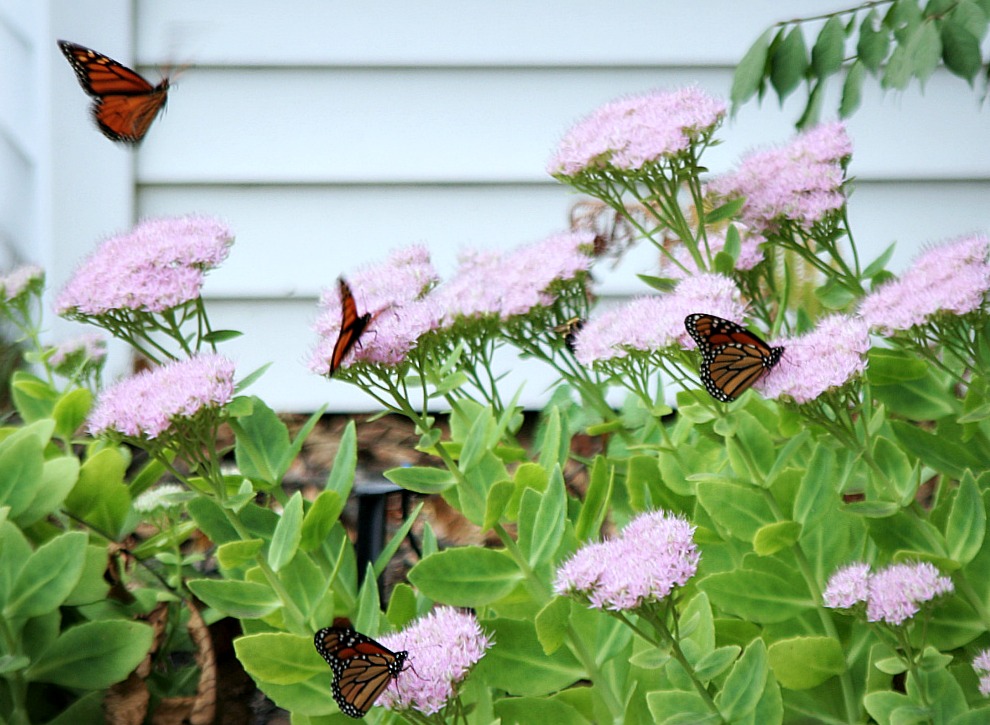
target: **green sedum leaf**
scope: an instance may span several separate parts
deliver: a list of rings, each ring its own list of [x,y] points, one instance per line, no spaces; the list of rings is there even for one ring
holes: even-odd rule
[[[524,577],[510,558],[502,552],[474,546],[449,549],[424,557],[408,574],[409,581],[429,598],[454,606],[467,607],[485,606],[507,595]]]
[[[830,678],[841,674],[846,671],[845,656],[841,642],[833,638],[805,636],[779,640],[773,643],[768,650],[768,660],[776,678],[784,687],[794,690],[810,689],[818,686]]]
[[[49,682],[65,687],[85,689],[103,689],[126,678],[146,656],[151,646],[153,635],[152,628],[144,623],[121,620],[104,620],[81,624],[65,631],[58,638],[25,673],[28,680],[38,682]]]
[[[10,619],[36,617],[55,609],[62,604],[78,583],[85,563],[86,544],[87,536],[82,532],[66,532],[52,539],[32,553],[25,563],[13,585],[8,602],[3,611],[4,617]]]

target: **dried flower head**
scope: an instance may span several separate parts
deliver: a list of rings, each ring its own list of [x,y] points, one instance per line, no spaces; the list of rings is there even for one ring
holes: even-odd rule
[[[662,510],[639,515],[629,523],[618,538],[586,545],[580,549],[558,569],[554,587],[556,594],[581,596],[592,608],[625,611],[633,611],[647,604],[657,602],[669,596],[675,587],[683,586],[696,572],[700,555],[693,540],[694,527],[685,519]]]
[[[618,99],[601,107],[576,125],[565,135],[547,166],[547,172],[554,176],[571,177],[609,167],[616,169],[635,171],[661,160],[679,156],[692,145],[708,137],[719,126],[727,110],[724,101],[711,97],[696,86],[672,91],[654,91],[646,94]]]
[[[780,220],[792,221],[804,228],[809,228],[829,213],[841,209],[845,203],[843,163],[853,151],[843,123],[832,123],[819,126],[800,134],[784,147],[752,153],[746,157],[735,172],[716,178],[709,183],[708,190],[719,197],[730,198],[745,197],[746,201],[741,211],[740,220],[757,231],[774,230]]]
[[[671,347],[694,347],[693,342],[684,328],[684,318],[689,314],[703,310],[727,319],[742,319],[746,313],[739,290],[731,280],[720,275],[700,274],[682,280],[672,293],[640,298],[591,318],[575,337],[575,355],[583,365],[625,357],[631,350],[649,352]]]
[[[865,322],[860,318],[838,314],[822,319],[815,329],[803,335],[774,341],[772,345],[785,347],[786,351],[777,365],[754,385],[766,398],[788,397],[798,403],[808,403],[831,389],[840,387],[862,373],[866,366],[866,354],[870,347],[869,333]]]
[[[161,312],[198,298],[200,294],[206,272],[218,266],[226,257],[234,237],[225,225],[213,218],[193,215],[184,217],[147,219],[133,228],[130,232],[112,237],[103,242],[81,266],[59,294],[56,303],[56,313],[69,317],[96,317],[119,311]]]
[[[458,686],[467,676],[474,665],[481,659],[492,644],[491,638],[483,632],[473,613],[461,611],[442,605],[401,631],[380,638],[381,644],[394,651],[404,650],[409,652],[408,661],[410,665],[395,682],[395,687],[386,688],[378,703],[394,711],[412,709],[427,715],[440,712],[457,693]]]
[[[187,360],[172,362],[123,380],[104,391],[100,396],[88,420],[88,429],[92,435],[115,434],[130,438],[154,439],[166,433],[176,421],[195,418],[201,411],[216,410],[231,401],[234,389],[234,363],[221,355],[201,355]]]
[[[990,284],[990,265],[987,261],[990,237],[978,234],[952,240],[931,248],[919,256],[900,278],[882,285],[864,298],[859,306],[859,312],[872,330],[888,335],[925,324],[941,313],[962,315],[981,309]]]

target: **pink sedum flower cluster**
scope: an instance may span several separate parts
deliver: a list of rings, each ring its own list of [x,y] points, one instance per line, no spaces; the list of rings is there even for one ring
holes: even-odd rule
[[[807,229],[831,212],[841,209],[846,202],[842,187],[845,179],[842,164],[852,153],[851,142],[842,122],[822,125],[800,134],[786,146],[753,153],[744,159],[737,171],[714,179],[708,185],[708,190],[717,196],[727,198],[745,197],[746,201],[741,212],[740,220],[757,231],[773,230],[779,220],[790,220]]]
[[[632,350],[648,352],[670,347],[694,347],[693,342],[684,327],[684,319],[688,314],[703,311],[728,319],[742,319],[746,313],[739,290],[729,278],[713,274],[701,274],[682,280],[670,294],[638,298],[620,307],[609,310],[590,319],[575,337],[575,356],[584,365],[625,357]]]
[[[918,613],[921,605],[954,590],[951,580],[941,574],[935,566],[927,562],[913,563],[893,564],[872,574],[868,564],[854,563],[839,569],[830,577],[823,595],[824,605],[830,608],[849,609],[865,603],[867,621],[888,623],[897,627]]]
[[[438,279],[427,249],[418,244],[392,252],[384,263],[355,272],[348,280],[359,314],[371,313],[373,321],[344,361],[345,366],[357,362],[395,364],[401,363],[423,334],[437,328],[441,313],[430,291]],[[338,287],[334,286],[323,293],[320,303],[321,314],[313,327],[320,338],[310,360],[310,369],[321,375],[328,374],[333,349],[340,332],[342,313]]]
[[[107,342],[105,337],[98,333],[85,333],[77,337],[64,341],[55,346],[49,361],[53,368],[57,369],[73,361],[96,363],[104,360],[107,353]]]
[[[491,638],[483,632],[473,613],[463,612],[448,606],[440,606],[402,631],[380,637],[381,644],[394,651],[406,650],[409,654],[408,664],[399,678],[383,692],[378,703],[389,709],[400,711],[410,709],[429,715],[440,712],[457,693],[457,687],[467,676],[472,668],[485,654],[492,644]]]
[[[14,270],[6,275],[0,276],[0,303],[10,303],[22,296],[31,289],[40,290],[44,283],[45,273],[42,268],[34,265],[25,265]]]
[[[176,421],[192,418],[202,411],[221,407],[232,400],[234,389],[234,363],[223,356],[212,354],[169,363],[123,380],[102,392],[89,418],[88,429],[92,435],[116,434],[132,438],[155,439],[168,431]]]
[[[661,510],[640,514],[629,523],[618,538],[585,545],[558,569],[553,590],[558,594],[579,596],[587,600],[590,607],[604,610],[633,611],[651,602],[658,602],[669,596],[675,587],[683,586],[696,572],[700,555],[693,540],[694,527],[685,519]]]
[[[979,690],[982,695],[986,697],[990,697],[990,649],[984,649],[975,656],[972,662],[973,669],[979,674]]]
[[[112,237],[103,242],[80,267],[58,295],[55,306],[58,314],[66,316],[100,316],[123,310],[127,311],[162,312],[195,299],[200,295],[206,272],[218,266],[226,257],[233,242],[233,234],[227,226],[210,217],[192,215],[181,217],[148,219],[138,224],[130,232]]]
[[[772,345],[785,347],[785,352],[776,366],[754,385],[766,398],[788,397],[798,403],[808,403],[831,389],[840,387],[864,372],[866,365],[866,354],[870,347],[869,332],[865,321],[857,317],[835,314],[821,320],[814,330],[800,336],[775,340]]]
[[[990,265],[987,261],[990,239],[986,235],[978,234],[953,240],[934,247],[921,254],[900,278],[884,284],[863,299],[858,310],[872,330],[888,335],[924,324],[940,313],[962,315],[981,309],[990,284]]]
[[[678,156],[711,132],[720,124],[726,113],[726,102],[710,96],[696,86],[672,91],[657,91],[619,99],[606,104],[578,123],[565,135],[546,167],[550,175],[570,177],[608,167],[616,169],[635,171],[662,159]]]
[[[438,302],[443,310],[443,327],[449,327],[459,320],[492,317],[504,320],[527,313],[535,307],[552,305],[556,296],[551,291],[555,284],[575,279],[589,270],[592,262],[590,253],[595,237],[589,230],[554,234],[541,241],[502,252],[473,250],[461,254],[458,269],[453,278],[435,290]]]

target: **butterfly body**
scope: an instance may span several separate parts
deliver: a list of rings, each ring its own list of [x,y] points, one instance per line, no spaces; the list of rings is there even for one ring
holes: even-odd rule
[[[332,352],[329,367],[329,376],[333,375],[373,319],[371,313],[358,314],[355,300],[348,284],[343,278],[339,278],[338,282],[342,313],[341,325],[339,335]]]
[[[703,314],[692,314],[685,318],[685,327],[697,344],[702,356],[701,379],[708,393],[721,402],[730,402],[750,387],[761,377],[778,364],[784,351],[784,347],[771,347],[759,337],[735,323],[713,315]]]
[[[332,694],[341,711],[350,717],[359,718],[363,717],[392,680],[398,678],[408,657],[408,651],[393,652],[369,637],[353,629],[347,619],[335,619],[333,626],[319,630],[314,637],[314,644],[317,650],[330,666],[333,672]]]
[[[93,98],[92,113],[95,121],[104,135],[114,141],[133,144],[141,142],[155,119],[165,108],[170,81],[165,77],[158,85],[153,85],[136,72],[103,54],[71,42],[60,40],[58,45],[72,67],[83,90]]]

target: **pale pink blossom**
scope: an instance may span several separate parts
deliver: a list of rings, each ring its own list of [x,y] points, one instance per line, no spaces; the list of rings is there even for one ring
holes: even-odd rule
[[[591,608],[623,611],[633,611],[646,604],[660,601],[669,596],[675,588],[683,586],[696,572],[700,555],[693,540],[694,527],[685,519],[664,511],[655,511],[638,515],[628,524],[619,537],[602,542],[585,545],[558,568],[554,588],[557,594],[578,596],[586,600]]]
[[[460,684],[492,645],[491,637],[484,633],[473,613],[460,611],[447,605],[436,608],[401,631],[380,637],[381,644],[394,651],[408,651],[408,663],[399,678],[382,693],[379,703],[387,709],[399,711],[413,709],[427,716],[440,712],[457,693]]]
[[[575,353],[578,360],[585,365],[627,356],[630,350],[650,352],[672,347],[694,348],[694,343],[685,329],[684,320],[687,315],[701,311],[729,319],[741,319],[746,314],[740,291],[730,279],[717,274],[699,274],[682,280],[671,293],[638,298],[620,307],[611,309],[590,318],[575,336]]]
[[[206,272],[218,266],[226,257],[234,238],[228,227],[213,218],[195,215],[175,218],[153,218],[141,222],[129,232],[109,238],[100,245],[76,271],[57,297],[55,308],[58,314],[70,317],[102,316],[119,310],[161,312],[195,299],[200,295]]]
[[[803,335],[774,340],[771,345],[784,347],[785,351],[778,364],[754,385],[767,398],[787,397],[798,403],[806,403],[814,400],[829,390],[840,387],[863,373],[866,367],[866,354],[870,347],[869,333],[865,321],[857,317],[835,314],[820,320],[814,329]]]
[[[981,309],[990,284],[990,265],[987,261],[990,238],[981,233],[949,241],[929,249],[919,256],[900,278],[883,284],[864,298],[859,307],[859,312],[872,330],[888,335],[924,324],[940,313],[962,315]]]
[[[186,360],[172,362],[125,379],[108,388],[100,395],[88,421],[88,430],[92,435],[117,434],[131,438],[154,439],[167,432],[176,422],[193,418],[201,411],[220,408],[232,400],[234,389],[234,364],[222,355],[198,355]]]
[[[807,228],[827,215],[842,208],[846,201],[843,187],[845,176],[842,164],[852,153],[851,143],[842,122],[822,125],[800,134],[784,147],[755,152],[744,158],[737,171],[716,178],[709,182],[707,190],[719,197],[728,198],[746,197],[746,201],[741,211],[740,220],[757,231],[774,230],[779,220],[789,220]]]
[[[567,177],[608,167],[626,170],[637,170],[665,158],[675,157],[714,131],[725,117],[726,103],[710,96],[697,87],[688,87],[673,91],[654,91],[641,95],[622,98],[606,104],[578,123],[565,135],[547,166],[548,174]]]

